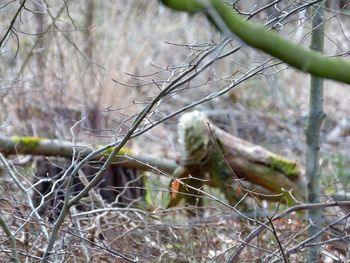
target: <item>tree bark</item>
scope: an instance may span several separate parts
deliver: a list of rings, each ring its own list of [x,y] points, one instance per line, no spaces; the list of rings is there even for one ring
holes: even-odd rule
[[[305,132],[306,136],[306,176],[308,181],[307,186],[308,194],[307,199],[309,203],[316,203],[320,202],[320,171],[319,167],[320,129],[324,117],[323,106],[323,79],[312,75],[311,78],[309,108],[308,120]],[[313,31],[312,32],[311,47],[310,48],[318,52],[323,52],[324,42],[324,1],[313,7],[310,11],[314,12],[314,16],[312,22]],[[310,209],[308,212],[308,219],[311,225],[308,229],[309,238],[313,236],[320,230],[322,224],[321,211],[318,209]],[[308,262],[319,262],[321,258],[320,250],[319,246],[314,246],[309,248],[308,253]],[[320,241],[320,238],[316,238],[314,242]]]
[[[21,154],[25,154],[47,156],[57,156],[71,158],[74,153],[82,159],[95,150],[90,146],[81,144],[77,145],[74,145],[67,141],[53,140],[35,137],[11,137],[11,138],[0,135],[0,152],[6,155]],[[133,154],[131,150],[124,147],[115,158],[114,156],[113,162],[123,167],[133,168],[143,170],[149,170],[158,169],[165,172],[171,173],[176,169],[177,165],[174,161],[160,157],[146,154],[139,155]],[[109,155],[113,147],[110,147],[96,156],[94,160],[105,160]]]
[[[296,200],[305,201],[305,185],[304,168],[293,161],[288,160],[261,147],[250,143],[229,134],[215,126],[210,124],[208,119],[199,112],[195,111],[185,114],[181,119],[179,125],[179,136],[182,149],[182,159],[180,164],[187,168],[175,175],[179,179],[192,188],[196,188],[198,183],[203,182],[208,185],[219,188],[231,205],[239,200],[239,192],[248,192],[256,198],[271,199],[275,201],[281,201],[290,204],[294,204]],[[245,185],[245,180],[268,190],[263,192]],[[175,199],[170,202],[169,206],[176,205],[182,197],[180,193]],[[185,195],[190,193],[185,186],[181,186],[179,192],[184,191]]]

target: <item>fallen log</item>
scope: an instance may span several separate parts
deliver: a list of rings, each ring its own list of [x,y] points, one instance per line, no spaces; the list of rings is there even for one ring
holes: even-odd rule
[[[193,191],[186,190],[186,184],[192,185],[191,189],[201,187],[205,184],[207,184],[217,187],[223,192],[230,203],[237,200],[237,190],[234,190],[233,185],[236,185],[236,189],[248,191],[256,197],[267,199],[268,195],[247,189],[242,181],[247,181],[269,190],[271,194],[281,194],[276,196],[275,201],[282,201],[292,205],[295,201],[305,201],[305,173],[304,168],[295,162],[273,153],[259,146],[253,144],[231,135],[212,124],[202,113],[195,111],[183,115],[179,124],[179,141],[182,147],[182,159],[180,163],[188,169],[178,170],[177,178],[185,183],[181,185],[179,192],[184,191],[185,196],[193,195]],[[184,197],[179,193],[169,204],[170,207],[176,205]]]
[[[103,162],[113,150],[113,146],[98,147],[100,149],[95,149],[90,146],[73,144],[65,141],[53,140],[35,137],[10,137],[0,136],[0,152],[5,155],[24,154],[58,157],[60,158],[35,158],[36,169],[32,177],[33,191],[32,196],[34,208],[37,208],[40,215],[46,215],[51,222],[57,219],[61,211],[65,196],[68,177],[64,178],[63,174],[68,170],[72,163],[68,160],[74,155],[76,160],[80,160],[92,153],[96,153],[96,155],[86,163],[74,178],[70,190],[72,195],[79,194],[89,182],[101,169]],[[126,206],[144,198],[144,185],[142,171],[148,170],[150,171],[159,170],[162,172],[172,173],[177,166],[176,162],[151,155],[137,155],[127,148],[122,148],[109,167],[103,171],[103,179],[91,192],[90,197],[95,197],[97,192],[99,197],[93,199],[100,203],[105,201],[116,206]],[[81,209],[84,204],[80,204]]]
[[[295,162],[273,153],[261,147],[240,139],[225,132],[212,124],[202,113],[197,111],[184,114],[179,124],[179,140],[182,147],[180,166],[175,161],[151,155],[143,154],[139,155],[133,154],[130,149],[123,148],[113,161],[122,167],[131,168],[142,170],[151,170],[155,168],[168,173],[175,173],[175,177],[182,180],[184,184],[180,187],[179,192],[188,192],[193,195],[199,194],[193,189],[199,189],[206,184],[220,189],[231,204],[237,201],[237,191],[244,191],[248,189],[242,182],[246,181],[268,190],[266,192],[258,191],[254,187],[249,189],[254,196],[269,200],[280,201],[283,196],[284,201],[291,204],[298,200],[304,201],[305,193],[304,168]],[[97,150],[90,146],[79,144],[74,145],[70,142],[34,137],[11,137],[0,136],[0,152],[6,155],[17,154],[25,154],[49,156],[57,156],[71,158],[74,153],[78,158],[83,158]],[[104,161],[114,147],[100,147],[94,160]],[[184,196],[180,194],[170,202],[169,206],[175,206]],[[186,190],[185,184],[191,185],[193,190]],[[193,203],[192,197],[186,197],[188,203]],[[238,190],[232,189],[235,184]]]
[[[46,139],[47,138],[31,137],[8,137],[0,135],[0,152],[5,155],[24,154],[44,156],[55,156],[71,158],[74,154],[81,159],[98,150],[98,152],[93,159],[95,161],[104,161],[113,150],[113,146],[109,147],[96,147],[80,144],[73,144],[66,141]],[[172,173],[176,168],[178,166],[175,161],[152,155],[143,154],[139,155],[134,154],[129,148],[123,148],[114,159],[114,163],[118,163],[119,166],[128,168],[132,168],[142,170],[153,170],[155,168],[168,173]]]

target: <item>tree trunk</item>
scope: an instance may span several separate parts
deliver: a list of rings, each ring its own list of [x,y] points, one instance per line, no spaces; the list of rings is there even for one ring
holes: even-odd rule
[[[320,128],[324,117],[323,106],[323,79],[312,75],[311,78],[310,97],[309,104],[309,111],[307,124],[305,132],[306,134],[306,176],[308,181],[307,186],[308,193],[307,196],[308,203],[316,203],[320,202],[320,181],[319,158],[319,146]],[[312,22],[313,31],[312,32],[311,49],[319,52],[323,52],[324,40],[324,3],[323,1],[311,8],[314,13],[314,16]],[[310,223],[310,227],[308,229],[308,233],[309,237],[314,236],[320,230],[322,221],[321,216],[321,211],[318,209],[310,209],[308,215],[308,219]],[[320,251],[319,246],[314,246],[309,248],[308,253],[308,262],[320,262]],[[312,241],[316,242],[320,241],[320,237]]]

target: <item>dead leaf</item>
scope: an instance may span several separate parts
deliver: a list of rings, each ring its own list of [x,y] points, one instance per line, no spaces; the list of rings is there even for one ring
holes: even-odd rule
[[[180,184],[178,180],[173,180],[171,184],[171,189],[172,193],[171,195],[171,199],[175,199],[178,192],[179,186]]]

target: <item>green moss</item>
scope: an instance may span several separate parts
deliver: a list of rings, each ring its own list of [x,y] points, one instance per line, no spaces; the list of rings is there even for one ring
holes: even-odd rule
[[[145,196],[145,200],[146,204],[152,208],[160,207],[161,208],[166,208],[169,204],[171,200],[170,194],[168,194],[171,184],[170,179],[164,176],[150,172],[145,172],[143,177]]]
[[[44,140],[43,138],[37,137],[32,137],[30,136],[22,137],[15,136],[11,138],[17,144],[19,144],[25,148],[29,150],[32,150],[36,148],[42,140]]]
[[[268,158],[268,162],[269,162],[271,168],[275,170],[279,171],[286,175],[288,177],[298,177],[300,174],[300,172],[298,168],[296,163],[281,158],[275,157],[274,158],[273,156]]]
[[[230,204],[236,204],[240,198],[236,191],[234,191],[234,175],[232,170],[230,166],[226,162],[224,158],[227,151],[220,140],[217,137],[216,140],[215,149],[211,153],[208,163],[205,166],[205,171],[209,172],[210,178],[209,178],[211,186],[219,189],[219,190],[225,197]],[[239,207],[245,211],[246,207]],[[244,201],[242,204],[244,205]]]
[[[227,177],[227,174],[231,174],[231,172],[228,166],[223,157],[221,152],[217,150],[216,150],[211,153],[208,164],[207,165],[212,177],[218,176],[218,177],[223,179]]]
[[[132,155],[132,151],[128,148],[124,147],[122,147],[118,153],[118,155]],[[102,156],[103,155],[109,156],[112,153],[115,148],[116,147],[112,147],[102,152]]]

